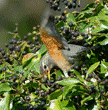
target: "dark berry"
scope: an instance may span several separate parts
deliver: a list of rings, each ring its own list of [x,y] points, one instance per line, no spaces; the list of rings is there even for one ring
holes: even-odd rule
[[[105,91],[105,89],[101,88],[100,91],[102,93],[106,92]]]
[[[80,68],[78,65],[74,67],[75,70],[79,70]]]
[[[97,75],[93,75],[95,79],[98,79],[98,76]]]
[[[52,88],[51,87],[50,92],[54,92],[55,90],[56,89]]]
[[[88,69],[86,69],[85,68],[84,73],[87,74]]]
[[[78,77],[77,76],[74,78],[78,80]]]
[[[76,7],[76,3],[72,3],[72,7],[75,8]]]
[[[80,7],[80,4],[78,4],[78,7]]]
[[[64,29],[62,33],[65,37],[66,33],[65,30]]]
[[[40,94],[39,93],[39,91],[36,91],[36,95]]]
[[[42,92],[41,95],[43,98],[45,96],[45,92]]]
[[[21,49],[21,47],[20,46],[16,46],[15,49],[15,50],[19,52]]]
[[[35,46],[35,44],[31,44],[30,49],[33,49]]]
[[[37,103],[40,101],[38,100],[40,99],[36,98],[33,100]]]
[[[17,44],[17,40],[16,39],[12,42],[15,44]]]
[[[90,82],[91,81],[90,78],[87,78],[86,81]]]
[[[6,71],[6,67],[3,67],[2,70],[5,71]]]
[[[23,50],[22,55],[26,55],[27,53],[28,52],[24,51]]]
[[[6,43],[4,44],[6,48],[7,47],[10,46]]]
[[[40,104],[41,106],[45,106],[45,102],[43,101],[41,101]]]
[[[56,7],[60,6],[59,5],[56,1],[54,5],[56,6],[54,7]]]
[[[37,91],[40,91],[42,89],[38,88],[37,87]]]
[[[46,3],[49,3],[50,1],[51,0],[46,0]]]
[[[32,104],[27,104],[28,109],[31,105]]]
[[[33,110],[33,105],[30,105],[29,109],[32,110]]]
[[[70,27],[74,26],[73,25],[72,21],[71,23],[70,21],[68,25],[70,26],[68,27]]]
[[[108,79],[105,79],[105,82],[108,83]]]
[[[102,85],[105,85],[106,83],[106,81],[102,81]]]
[[[66,16],[61,16],[61,20],[66,21]]]
[[[39,45],[39,44],[38,40],[35,44],[35,45]]]
[[[93,84],[90,86],[92,90],[93,88],[94,90],[95,86]]]
[[[10,80],[14,78],[12,77],[11,75],[8,79]]]
[[[38,41],[39,40],[38,37],[35,37],[35,41]]]
[[[67,2],[69,1],[65,0],[64,3],[66,5],[69,3]]]
[[[5,55],[5,51],[3,49],[1,52],[3,56]]]
[[[86,34],[85,33],[84,39],[88,39],[88,35]]]
[[[74,74],[72,73],[70,73],[70,77],[73,78],[74,76]]]
[[[72,3],[71,2],[67,2],[69,3],[67,4],[69,9],[72,8]]]
[[[27,38],[27,36],[24,36],[24,40],[28,39]]]
[[[82,31],[81,36],[85,36],[85,33],[83,32]]]
[[[57,3],[61,2],[59,1],[61,0],[56,0]]]
[[[39,107],[36,105],[32,108],[37,109]]]
[[[13,42],[11,38],[9,41],[9,44],[13,44]]]
[[[18,31],[16,30],[12,31],[15,33],[18,33]]]
[[[65,16],[65,14],[66,13],[62,12],[62,16]]]
[[[5,59],[6,62],[9,62],[10,60],[9,56],[8,58],[7,56]]]
[[[33,42],[30,40],[28,40],[27,43],[30,44]]]
[[[28,95],[26,98],[27,101],[30,101],[30,97]]]
[[[3,49],[4,48],[0,48],[0,53]]]
[[[76,32],[74,33],[74,37],[76,37],[80,34],[77,32]]]
[[[1,80],[1,83],[5,83],[5,80]]]
[[[53,2],[53,0],[50,0],[50,4],[54,3]]]
[[[98,83],[102,82],[101,81],[101,79],[98,79]]]
[[[73,36],[75,32],[74,31],[74,30],[71,30],[70,32]]]
[[[59,22],[56,20],[53,22],[56,24]]]
[[[56,9],[59,11],[61,11],[61,8],[59,7]]]
[[[0,60],[0,65],[2,65],[3,64]]]
[[[13,86],[17,86],[19,84],[16,82],[12,82]]]
[[[2,73],[2,69],[1,68],[0,73]]]
[[[0,59],[2,59],[3,58],[0,54]]]
[[[76,3],[77,0],[71,0],[75,3]]]
[[[64,26],[60,27],[60,30],[63,31],[64,27],[62,27]]]
[[[13,77],[14,82],[17,78],[17,76],[13,76]]]
[[[90,87],[89,92],[91,93],[93,91]]]
[[[10,47],[9,45],[9,50],[12,51],[14,50],[15,46],[16,45],[11,45]]]
[[[92,78],[92,74],[88,74],[88,78]]]
[[[64,29],[67,34],[69,32],[69,28],[68,27],[64,27],[66,28]]]

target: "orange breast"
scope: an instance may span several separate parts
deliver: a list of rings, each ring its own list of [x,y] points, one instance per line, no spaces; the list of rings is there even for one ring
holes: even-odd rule
[[[70,64],[67,60],[65,56],[64,56],[62,52],[59,48],[63,47],[61,46],[63,45],[59,43],[61,42],[59,42],[52,36],[47,35],[42,29],[40,29],[41,35],[42,36],[40,36],[43,43],[47,48],[47,49],[50,54],[52,58],[59,67],[63,69],[63,71],[65,71],[69,70],[70,66]]]

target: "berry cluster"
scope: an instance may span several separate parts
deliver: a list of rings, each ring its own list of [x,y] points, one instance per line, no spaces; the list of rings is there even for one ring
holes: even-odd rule
[[[45,2],[50,4],[50,8],[56,11],[57,9],[57,11],[61,11],[60,2],[62,1],[58,0],[45,0],[47,1]],[[80,7],[80,4],[77,5],[77,0],[72,0],[72,4],[71,2],[66,0],[62,0],[63,4],[70,9],[72,8],[76,8],[76,6]]]

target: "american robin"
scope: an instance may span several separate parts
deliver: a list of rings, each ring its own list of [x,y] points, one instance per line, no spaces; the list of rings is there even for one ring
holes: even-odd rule
[[[54,23],[54,17],[53,15],[49,15],[49,16],[46,17],[48,18],[44,18],[44,23],[43,21],[40,29],[40,37],[43,43],[47,48],[48,52],[44,55],[40,61],[40,66],[39,64],[40,72],[40,73],[44,74],[51,70],[54,66],[58,66],[63,72],[66,78],[67,76],[68,78],[68,71],[70,71],[73,66],[79,62],[81,58],[80,58],[82,54],[86,54],[86,50],[87,51],[94,48],[96,47],[89,48],[77,45],[68,44],[66,40],[63,36],[61,36],[56,27]]]

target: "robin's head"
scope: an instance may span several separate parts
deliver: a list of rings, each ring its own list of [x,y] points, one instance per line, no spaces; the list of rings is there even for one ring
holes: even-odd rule
[[[48,71],[49,71],[56,65],[52,59],[49,53],[47,52],[41,59],[39,65],[40,73],[43,74],[48,73]]]

